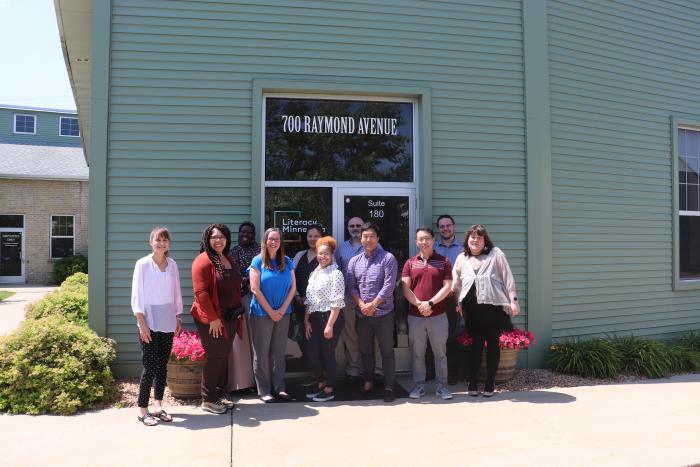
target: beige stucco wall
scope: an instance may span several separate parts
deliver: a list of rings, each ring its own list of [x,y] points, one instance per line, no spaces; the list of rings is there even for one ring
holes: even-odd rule
[[[0,214],[24,214],[25,246],[24,254],[26,283],[49,283],[53,266],[50,256],[50,215],[75,215],[75,253],[87,255],[88,203],[88,181],[78,181],[0,179]]]

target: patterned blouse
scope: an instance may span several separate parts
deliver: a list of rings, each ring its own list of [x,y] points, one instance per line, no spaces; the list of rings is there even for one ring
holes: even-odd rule
[[[338,308],[342,309],[345,305],[344,301],[345,293],[345,285],[343,275],[334,262],[325,268],[318,267],[311,273],[306,291],[305,303],[308,307],[310,313],[328,311],[332,308]]]
[[[242,278],[242,287],[241,294],[245,295],[250,292],[249,283],[249,275],[247,271],[254,257],[260,254],[260,244],[254,243],[247,247],[243,247],[239,245],[234,246],[231,250],[231,254],[234,258],[238,266]]]

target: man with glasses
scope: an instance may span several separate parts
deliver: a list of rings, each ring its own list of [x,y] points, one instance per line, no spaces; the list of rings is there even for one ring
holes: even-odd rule
[[[393,346],[394,324],[394,291],[396,284],[397,262],[394,256],[379,245],[380,230],[376,224],[369,222],[361,226],[361,242],[364,252],[354,257],[349,261],[346,278],[348,288],[351,293],[356,312],[356,327],[359,340],[364,385],[362,391],[365,395],[372,392],[375,363],[374,338],[378,339],[382,360],[382,367],[384,375],[384,401],[390,402],[394,401],[395,363]]]
[[[453,386],[460,377],[467,377],[464,373],[464,359],[466,359],[466,349],[456,341],[460,325],[460,316],[456,311],[456,301],[452,293],[445,301],[445,307],[447,311],[449,330],[447,345],[448,377],[448,383]],[[454,265],[457,257],[462,251],[463,247],[456,239],[456,225],[452,216],[448,214],[444,214],[437,217],[436,225],[439,230],[440,238],[434,247],[435,251],[448,258],[451,264]],[[431,365],[432,361],[429,359],[427,364]]]
[[[336,350],[336,359],[341,362],[344,354],[346,365],[346,375],[352,380],[358,380],[361,374],[361,361],[358,338],[355,323],[355,307],[348,287],[347,272],[347,267],[351,258],[361,253],[363,249],[360,238],[361,236],[360,232],[364,221],[358,217],[352,217],[348,222],[347,227],[350,238],[342,243],[336,252],[336,262],[343,275],[346,276],[346,291],[345,306],[343,313],[345,320],[345,325],[339,338]]]
[[[416,256],[409,258],[403,266],[402,275],[403,294],[410,305],[408,323],[414,385],[409,397],[417,399],[425,395],[426,369],[425,357],[429,341],[433,351],[437,384],[436,395],[444,400],[452,399],[452,395],[448,389],[448,370],[446,354],[446,342],[448,338],[448,320],[446,314],[444,299],[451,294],[452,278],[452,269],[450,260],[434,251],[434,231],[428,227],[420,227],[416,232],[416,242],[419,252]]]

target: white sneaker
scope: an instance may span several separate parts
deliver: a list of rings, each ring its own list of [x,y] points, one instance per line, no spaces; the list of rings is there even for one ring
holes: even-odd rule
[[[436,393],[437,396],[444,400],[448,400],[453,398],[452,394],[451,393],[448,389],[447,387],[442,386],[437,388]]]
[[[426,393],[425,389],[423,385],[416,385],[411,391],[409,395],[410,398],[414,399],[418,399],[424,396]]]

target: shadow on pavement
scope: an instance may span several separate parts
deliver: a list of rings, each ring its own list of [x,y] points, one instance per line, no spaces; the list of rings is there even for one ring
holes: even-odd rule
[[[259,425],[264,422],[278,420],[286,420],[297,419],[314,416],[318,414],[318,410],[305,404],[295,403],[274,403],[272,404],[253,404],[237,405],[233,413],[233,423],[242,427],[254,427]]]
[[[173,418],[173,422],[167,423],[160,423],[158,427],[166,427],[191,430],[199,430],[212,429],[226,427],[231,425],[231,417],[230,412],[220,415],[208,413],[203,411],[198,411],[201,413],[188,413],[178,412],[177,407],[171,407],[168,411]]]

